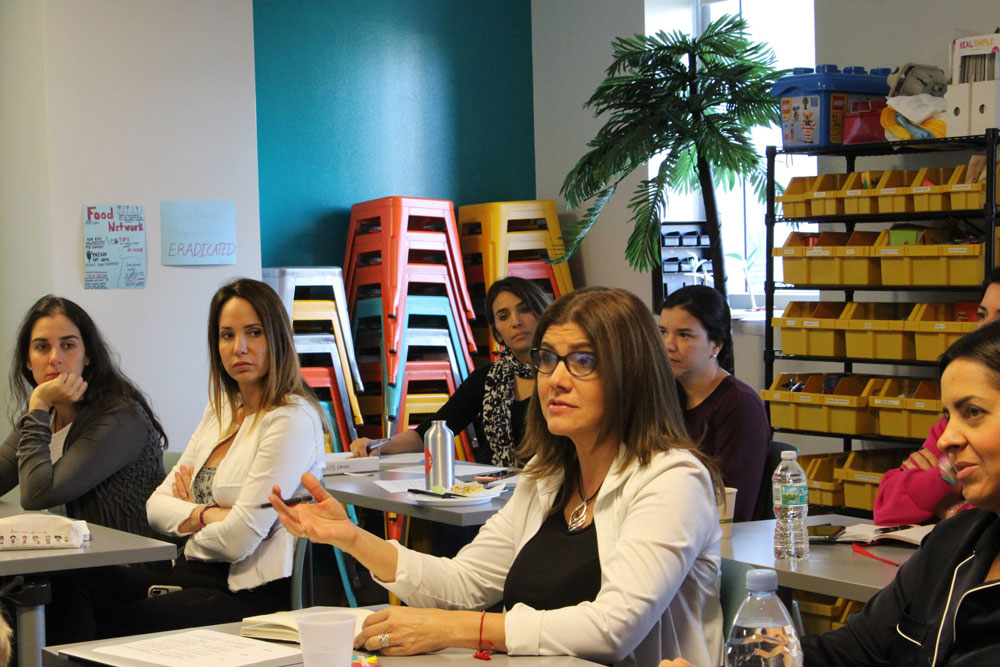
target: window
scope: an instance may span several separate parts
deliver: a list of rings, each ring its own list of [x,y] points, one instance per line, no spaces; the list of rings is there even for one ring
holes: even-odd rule
[[[815,52],[813,2],[776,3],[771,0],[690,0],[684,11],[664,11],[662,6],[646,14],[651,24],[646,26],[648,32],[680,30],[690,30],[692,23],[697,23],[699,29],[725,14],[742,13],[750,27],[750,37],[755,41],[768,43],[776,55],[775,68],[788,69],[799,66],[815,67]],[[765,276],[765,207],[750,187],[738,187],[731,191],[716,191],[722,227],[723,248],[725,253],[735,253],[745,258],[751,290],[758,294],[762,293]],[[801,156],[785,156],[777,161],[775,178],[778,184],[787,184],[793,176],[817,174],[816,158]],[[667,215],[670,220],[703,219],[704,215],[700,196],[671,193]],[[743,276],[743,261],[726,258],[727,287],[731,294],[745,293],[748,289]],[[780,128],[756,128],[753,134],[754,141],[763,160],[765,146],[782,144]],[[775,245],[780,247],[791,230],[789,225],[780,225],[775,230]],[[781,264],[775,263],[776,280],[781,280]],[[650,164],[651,171],[659,166]]]

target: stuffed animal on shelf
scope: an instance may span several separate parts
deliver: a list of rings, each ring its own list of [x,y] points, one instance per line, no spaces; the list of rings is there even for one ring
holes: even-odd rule
[[[941,117],[947,108],[944,97],[948,84],[947,74],[936,66],[909,63],[894,69],[887,77],[890,90],[886,106],[881,115],[880,121],[885,131],[886,139],[891,141],[900,140],[940,138],[947,135],[946,123]]]

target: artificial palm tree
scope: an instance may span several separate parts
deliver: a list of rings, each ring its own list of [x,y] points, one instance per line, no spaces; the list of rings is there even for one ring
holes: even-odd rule
[[[566,177],[561,190],[570,208],[579,208],[589,200],[594,200],[580,220],[563,226],[565,260],[575,252],[622,181],[634,171],[656,158],[663,158],[655,176],[639,183],[628,205],[634,226],[626,247],[626,259],[632,267],[644,272],[660,266],[659,233],[669,190],[686,192],[701,188],[716,288],[726,293],[719,217],[715,199],[715,186],[733,186],[740,177],[747,177],[759,195],[763,196],[765,174],[749,136],[751,128],[778,123],[778,101],[769,93],[774,80],[785,73],[772,68],[775,58],[768,46],[748,40],[746,21],[740,16],[725,16],[709,24],[699,38],[678,32],[615,39],[612,63],[604,80],[584,107],[594,108],[595,115],[607,114],[607,122],[588,145],[592,149],[584,155]]]

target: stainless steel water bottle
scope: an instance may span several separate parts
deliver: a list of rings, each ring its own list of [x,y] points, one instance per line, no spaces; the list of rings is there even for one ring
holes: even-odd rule
[[[435,487],[443,487],[445,491],[450,490],[454,483],[454,435],[444,420],[435,420],[424,436],[425,448],[425,461],[426,489],[431,490]]]

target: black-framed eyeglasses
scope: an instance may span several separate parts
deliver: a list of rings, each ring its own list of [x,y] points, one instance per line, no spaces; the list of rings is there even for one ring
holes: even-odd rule
[[[559,363],[563,362],[571,375],[581,378],[591,374],[597,369],[597,356],[591,352],[582,351],[572,352],[566,355],[558,355],[553,351],[542,348],[533,348],[530,352],[532,366],[540,373],[548,375],[554,372]]]

